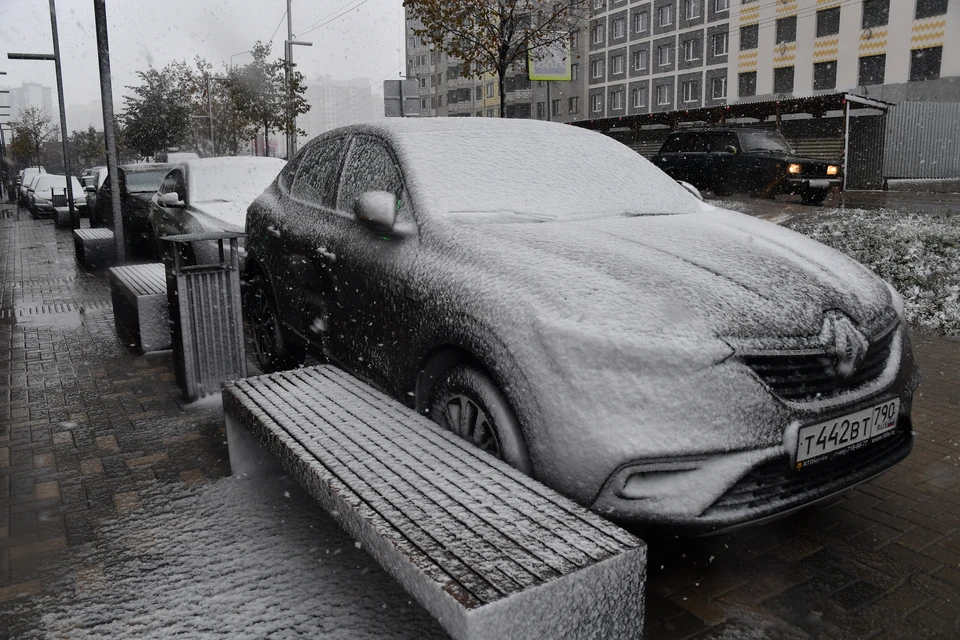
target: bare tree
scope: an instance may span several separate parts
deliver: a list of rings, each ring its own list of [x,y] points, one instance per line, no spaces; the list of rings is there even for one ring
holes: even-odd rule
[[[42,148],[46,142],[59,135],[59,127],[51,122],[50,115],[41,109],[30,107],[20,111],[19,118],[12,123],[14,134],[12,142],[12,151],[15,155],[24,156],[30,166],[40,166],[42,162]]]
[[[505,87],[507,74],[513,64],[525,62],[529,54],[536,58],[544,55],[552,46],[568,41],[573,33],[579,30],[586,11],[586,1],[578,0],[404,0],[404,5],[420,23],[413,31],[415,36],[437,48],[438,62],[440,50],[463,62],[463,75],[467,77],[481,77],[485,74],[495,72],[498,77],[501,118],[506,116]]]

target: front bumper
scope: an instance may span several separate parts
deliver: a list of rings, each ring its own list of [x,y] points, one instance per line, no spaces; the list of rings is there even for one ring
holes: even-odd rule
[[[842,185],[842,177],[817,177],[802,176],[798,177],[787,177],[783,183],[786,187],[787,193],[800,193],[804,191],[813,190],[840,188]]]

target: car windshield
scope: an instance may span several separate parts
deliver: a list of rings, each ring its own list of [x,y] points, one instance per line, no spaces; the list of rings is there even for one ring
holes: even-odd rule
[[[442,122],[435,125],[433,130],[399,132],[400,142],[409,161],[408,182],[412,177],[434,214],[460,220],[507,219],[511,216],[543,221],[589,217],[688,213],[700,204],[673,180],[633,150],[611,138],[575,128],[511,120],[508,126],[473,125],[447,132]]]
[[[161,169],[142,171],[125,171],[125,182],[127,193],[152,193],[157,191],[169,170],[166,168]]]
[[[780,133],[776,132],[743,131],[739,133],[742,148],[744,152],[774,152],[791,154],[794,153],[786,139]]]
[[[48,192],[52,189],[59,191],[66,188],[66,177],[58,175],[49,175],[43,174],[35,183],[33,187],[36,192]],[[82,188],[77,178],[71,178],[71,185],[75,196],[82,193]]]
[[[283,160],[272,158],[221,158],[195,161],[188,164],[188,196],[191,203],[234,202],[249,203],[256,199],[277,176],[285,164]]]

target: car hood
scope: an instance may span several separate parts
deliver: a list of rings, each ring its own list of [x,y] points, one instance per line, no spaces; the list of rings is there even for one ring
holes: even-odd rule
[[[534,306],[534,317],[612,335],[622,333],[690,334],[740,338],[798,337],[819,335],[826,310],[840,309],[863,327],[889,311],[892,299],[885,283],[861,265],[839,253],[794,232],[733,212],[713,208],[696,214],[597,218],[567,222],[500,224],[444,224],[444,244],[451,253],[450,258],[480,272],[493,291]]]

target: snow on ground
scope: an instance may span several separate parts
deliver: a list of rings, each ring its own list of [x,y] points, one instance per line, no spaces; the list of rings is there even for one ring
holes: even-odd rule
[[[98,522],[96,542],[68,549],[47,571],[46,594],[17,602],[17,618],[25,628],[10,630],[16,638],[240,638],[295,637],[409,639],[447,638],[446,634],[416,602],[341,530],[338,525],[292,482],[282,478],[228,478],[190,490],[182,485],[153,485],[141,493],[138,509]]]
[[[909,213],[889,210],[833,209],[790,220],[785,225],[843,252],[864,264],[890,283],[903,295],[908,321],[914,328],[943,335],[960,336],[960,212],[953,211],[924,213]]]

